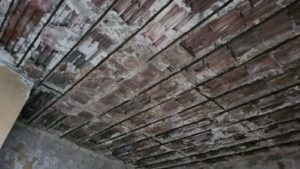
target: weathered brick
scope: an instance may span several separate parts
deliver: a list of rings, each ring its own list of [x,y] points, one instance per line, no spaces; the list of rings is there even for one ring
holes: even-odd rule
[[[250,0],[252,7],[247,6],[247,8],[244,8],[241,13],[241,14],[246,21],[248,23],[252,21],[258,20],[259,18],[263,18],[270,15],[270,13],[274,12],[274,11],[280,7],[278,4],[278,0],[277,2],[272,0]]]
[[[96,144],[104,142],[116,137],[124,134],[130,131],[130,129],[129,128],[122,125],[119,125],[112,127],[96,135],[89,139],[89,141],[93,143],[98,143]]]
[[[206,137],[212,137],[211,135],[211,131],[208,129],[211,128],[213,124],[209,120],[205,119],[202,120],[197,122],[198,123],[194,123],[178,128],[174,129],[176,130],[171,130],[167,132],[157,135],[157,137],[160,141],[164,143],[169,142],[174,140],[178,140],[182,138],[184,138],[188,136],[195,136],[195,138],[198,134],[199,138],[201,135],[203,139],[199,140],[200,142],[208,138]]]
[[[71,99],[76,102],[80,104],[84,104],[83,105],[88,103],[92,98],[92,97],[82,91],[78,91],[74,92],[74,93],[70,95],[70,99]]]
[[[152,84],[151,82],[155,79],[159,77],[161,77],[162,74],[160,70],[158,69],[153,65],[149,63],[141,72],[136,74],[131,80],[131,83],[134,83],[134,88],[133,90],[138,92],[143,89],[150,84]]]
[[[216,41],[218,37],[217,36],[209,27],[205,27],[203,28],[197,32],[193,33],[193,36],[191,36],[182,43],[182,46],[192,53],[194,53],[194,55],[210,45],[211,45],[211,43]]]
[[[165,161],[177,159],[183,157],[182,155],[176,152],[166,152],[168,153],[163,153],[158,155],[145,158],[141,159],[136,162],[136,165],[141,165],[141,166],[145,165],[149,165],[162,162]]]
[[[137,155],[132,154],[130,155],[122,156],[117,159],[124,161],[126,163],[133,164],[139,159],[141,158]]]
[[[179,45],[176,45],[176,46],[169,48],[154,58],[154,60],[150,61],[160,70],[166,72],[172,72],[178,70],[179,70],[187,64],[191,62],[193,58],[186,50]]]
[[[109,94],[99,100],[101,102],[105,105],[109,107],[117,106],[119,104],[123,101],[124,101],[123,99],[113,93]]]
[[[249,85],[248,85],[236,90],[233,92],[227,94],[217,99],[217,102],[226,108],[230,108],[254,99],[259,97],[267,93],[267,85],[261,81],[258,81],[253,84]]]
[[[53,124],[57,121],[65,117],[66,115],[52,108],[50,108],[45,112],[47,113],[43,113],[43,115],[33,122],[32,126],[37,127],[42,129],[46,129],[48,127],[52,124]]]
[[[63,134],[84,124],[89,120],[87,119],[82,118],[79,116],[67,116],[67,117],[49,129],[49,131],[55,133],[59,135]]]
[[[58,71],[54,73],[50,76],[49,77],[46,81],[45,83],[52,85],[53,85],[58,88],[58,89],[63,90],[69,86],[70,86],[70,84],[74,83],[74,78],[72,74],[67,72],[63,72],[66,70],[60,70],[62,71]]]
[[[155,123],[142,129],[142,132],[145,132],[152,135],[157,135],[164,132],[173,131],[171,130],[175,129],[175,133],[178,127],[183,127],[184,128],[183,126],[188,125],[191,123],[198,122],[199,120],[199,125],[209,125],[211,121],[207,118],[215,116],[218,112],[222,111],[222,109],[212,102],[207,102],[195,107],[179,113],[162,121],[158,122]],[[181,131],[181,129],[180,128],[177,130]]]
[[[297,118],[299,118],[299,115],[297,115],[299,111],[299,105],[298,107],[292,106],[294,107],[284,109],[282,110],[276,111],[270,114],[262,116],[254,117],[247,120],[242,123],[248,126],[247,127],[251,129],[252,130],[256,130],[264,128],[274,124],[279,123],[285,121],[291,120]]]
[[[293,19],[297,26],[299,26],[300,22],[300,14],[299,10],[300,4],[298,1],[296,4],[291,6],[290,8],[289,6],[289,12],[288,12],[292,19]]]
[[[204,94],[210,97],[215,97],[225,93],[245,84],[251,77],[244,66],[241,66],[223,74],[222,75],[199,86],[200,91]]]
[[[147,138],[145,139],[140,141],[127,145],[117,148],[114,149],[112,154],[116,157],[131,153],[135,153],[137,151],[148,148],[149,147],[155,146],[159,144],[155,141],[154,142],[151,138]]]
[[[136,142],[146,139],[146,137],[145,136],[141,134],[132,133],[112,140],[107,141],[99,145],[98,145],[97,149],[109,151],[114,149],[120,147]]]
[[[221,48],[215,52],[205,58],[198,61],[189,67],[187,69],[186,75],[189,79],[195,83],[200,83],[212,78],[228,70],[234,66],[235,66],[235,61],[233,57],[231,55],[230,51],[225,48]]]
[[[263,55],[249,62],[245,65],[250,75],[255,76],[255,78],[259,78],[261,76],[266,76],[269,74],[276,74],[276,72],[280,72],[283,71],[281,67],[276,61],[276,60],[271,57],[270,57],[267,55]]]
[[[31,96],[28,100],[26,104],[26,106],[23,110],[20,116],[21,116],[22,119],[26,121],[29,120],[45,108],[55,100],[60,94],[56,92],[45,87],[41,86],[42,87],[37,88],[32,92]]]
[[[154,146],[156,147],[152,147],[148,149],[143,150],[139,150],[141,151],[134,153],[142,157],[152,156],[164,153],[169,152],[169,149],[163,146]]]
[[[207,98],[205,97],[196,90],[194,89],[186,91],[185,92],[180,94],[173,99],[180,104],[180,105],[185,107],[197,104],[203,102],[207,100]]]
[[[235,55],[239,60],[243,62],[248,60],[254,57],[256,53],[263,51],[273,46],[279,42],[285,40],[289,37],[293,36],[294,33],[293,28],[293,24],[287,12],[282,12],[263,23],[257,27],[244,34],[233,41],[229,43],[229,47],[231,48]],[[292,34],[288,36],[288,34]]]
[[[163,100],[173,97],[186,90],[190,88],[192,85],[182,74],[178,74],[159,84],[150,90],[146,92],[147,95],[151,97],[151,101],[160,103]]]
[[[249,104],[242,106],[239,107],[230,111],[224,113],[216,117],[217,123],[219,125],[227,125],[236,122],[240,121],[243,119],[251,117],[259,114],[259,110],[257,108],[255,104],[249,103]]]
[[[274,54],[274,58],[281,64],[286,67],[289,68],[295,67],[299,65],[299,61],[300,57],[299,55],[300,51],[300,39],[298,38],[294,40],[293,41],[288,43],[288,44],[281,47],[280,46],[280,51]]]
[[[127,125],[133,128],[135,128],[143,126],[164,118],[171,115],[176,113],[182,109],[184,108],[179,106],[181,105],[179,104],[173,100],[171,100],[166,102],[165,102],[156,107],[145,112],[143,112],[135,116],[124,122]]]
[[[84,126],[84,127],[77,130],[66,136],[66,139],[68,139],[74,142],[76,142],[83,138],[85,138],[98,132],[99,131],[100,131],[107,127],[107,125],[111,122],[107,122],[103,121],[104,122],[96,122],[92,123],[87,126]]]
[[[212,22],[208,24],[208,26],[218,37],[222,37],[227,36],[231,33],[234,32],[238,32],[238,30],[243,28],[246,26],[246,22],[244,20],[243,15],[241,15],[241,12],[238,6],[237,8],[238,10],[233,10],[222,16],[222,18],[218,20],[212,21]],[[248,6],[249,9],[249,5],[246,1],[246,3]]]

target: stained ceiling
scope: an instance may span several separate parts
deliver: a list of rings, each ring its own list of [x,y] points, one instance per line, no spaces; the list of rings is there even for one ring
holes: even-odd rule
[[[1,0],[0,5],[1,41],[4,49],[11,53],[17,66],[25,72],[35,81],[35,86],[19,120],[28,125],[42,129],[91,150],[135,165],[139,168],[197,168],[236,156],[241,156],[258,151],[266,151],[270,148],[300,141],[300,36],[300,1],[294,0],[114,0]]]

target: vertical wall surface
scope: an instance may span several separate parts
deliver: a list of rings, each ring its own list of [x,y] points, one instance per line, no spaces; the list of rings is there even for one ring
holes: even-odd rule
[[[3,169],[129,169],[129,166],[125,166],[122,162],[115,160],[111,160],[103,156],[96,155],[84,149],[80,148],[74,144],[63,140],[35,129],[30,128],[21,124],[17,123],[12,130],[8,138],[0,151],[0,168]]]
[[[7,135],[12,127],[23,107],[26,101],[29,94],[30,88],[24,80],[17,72],[8,66],[6,66],[0,59],[0,148],[3,143]],[[1,54],[0,57],[4,58]]]

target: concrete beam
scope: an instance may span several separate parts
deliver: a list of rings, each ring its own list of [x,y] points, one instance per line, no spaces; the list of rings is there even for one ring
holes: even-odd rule
[[[7,55],[1,51],[0,54],[0,111],[0,147],[1,147],[13,125],[16,120],[26,101],[29,95],[30,91],[32,85],[15,69],[11,63],[7,63],[7,59],[5,60],[2,58],[7,58]]]

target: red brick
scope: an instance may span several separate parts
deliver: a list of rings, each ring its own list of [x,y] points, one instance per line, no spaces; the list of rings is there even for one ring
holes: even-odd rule
[[[300,9],[300,2],[297,2],[297,3],[289,7],[288,10],[290,12],[288,12],[291,17],[296,24],[297,25],[299,26],[300,24],[300,11],[299,13]]]
[[[196,13],[199,12],[203,12],[209,8],[215,1],[213,0],[204,0],[200,2],[201,1],[196,1],[186,0],[186,4],[191,7],[192,11]]]
[[[80,104],[86,104],[93,98],[82,91],[77,91],[75,92],[74,93],[70,95],[70,98],[74,101]]]
[[[247,102],[260,97],[267,93],[268,93],[266,84],[260,81],[258,81],[253,84],[245,86],[232,92],[225,95],[215,100],[225,108],[231,108],[233,107]]]
[[[121,156],[126,154],[133,153],[133,154],[138,151],[141,150],[154,146],[158,145],[158,144],[155,140],[154,142],[151,138],[147,138],[145,139],[140,141],[127,145],[120,147],[117,148],[113,150],[112,154],[115,156]]]
[[[216,117],[219,126],[224,125],[226,125],[234,123],[250,117],[252,117],[259,114],[259,110],[257,108],[255,104],[250,103],[245,105],[244,105],[222,114]]]
[[[179,45],[174,46],[176,47],[172,47],[166,50],[159,55],[155,57],[156,58],[152,61],[150,62],[154,62],[161,71],[167,71],[166,69],[172,70],[173,72],[173,69],[178,70],[184,66],[192,61],[193,57]]]
[[[282,71],[282,69],[278,63],[277,63],[275,59],[266,54],[266,55],[261,56],[257,58],[256,58],[245,65],[247,69],[248,72],[253,76],[259,77],[261,75],[271,74],[275,72]]]
[[[188,50],[195,55],[196,54],[200,51],[207,47],[217,40],[218,38],[216,34],[214,34],[214,32],[207,27],[205,27],[200,30],[196,32],[194,32],[186,39],[182,42],[182,45]]]
[[[99,131],[103,130],[105,126],[106,127],[107,126],[107,122],[96,122],[89,124],[89,125],[79,129],[69,134],[66,138],[72,141],[76,142],[83,138],[87,138],[86,137],[94,134],[98,132]]]
[[[209,124],[209,121],[207,121],[207,118],[215,116],[217,114],[223,110],[219,107],[219,106],[212,102],[207,102],[200,105],[180,113],[173,116],[167,119],[149,126],[148,126],[141,131],[143,131],[147,133],[152,135],[156,135],[161,133],[166,132],[175,128],[190,124],[191,123],[203,120],[205,122],[199,122],[203,125],[205,124]]]
[[[178,74],[152,88],[151,90],[147,91],[147,95],[151,97],[151,101],[152,100],[156,102],[160,102],[169,98],[173,97],[186,90],[192,87],[192,85],[183,75],[179,74]]]
[[[164,118],[173,114],[177,113],[182,107],[180,107],[180,104],[179,104],[173,100],[170,100],[154,108],[130,118],[129,120],[124,122],[127,126],[129,126],[133,128],[141,127],[142,126]]]
[[[186,76],[195,83],[200,83],[218,75],[219,74],[226,71],[235,66],[236,63],[234,59],[231,55],[230,51],[225,48],[221,48],[212,54],[203,59],[202,59],[194,64],[187,68],[187,74]]]
[[[260,18],[265,18],[263,17],[268,16],[276,11],[276,10],[281,6],[277,5],[277,1],[271,0],[250,0],[253,6],[254,7],[247,6],[247,8],[243,9],[241,14],[246,21],[248,23],[252,22]]]
[[[126,133],[130,131],[130,129],[124,126],[120,125],[113,127],[96,135],[89,139],[89,141],[93,143],[98,143],[96,144],[101,143],[107,141],[110,139],[117,137]]]
[[[130,144],[134,142],[139,142],[137,141],[144,140],[146,137],[143,135],[138,134],[134,133],[130,133],[132,134],[126,134],[128,135],[122,136],[117,138],[103,143],[98,146],[98,149],[109,151],[110,150]]]
[[[208,24],[209,28],[219,37],[223,37],[227,36],[232,33],[237,31],[246,26],[246,23],[243,18],[241,14],[241,11],[237,10],[233,10],[224,15],[219,19],[212,22]]]
[[[300,81],[297,76],[298,75],[294,75],[291,73],[287,73],[276,77],[265,79],[267,85],[269,89],[269,90],[274,91],[276,91],[285,87],[287,87],[294,84],[298,83]]]
[[[284,66],[289,68],[298,66],[300,63],[300,40],[298,37],[297,39],[292,41],[285,45],[280,47],[280,51],[275,53],[274,56],[278,61],[278,62]]]
[[[236,57],[240,57],[244,54],[254,49],[259,47],[260,48],[265,47],[262,45],[266,45],[266,43],[271,41],[275,39],[277,37],[293,30],[293,25],[291,21],[290,22],[290,17],[285,13],[287,12],[281,12],[281,13],[273,17],[245,34],[239,37],[233,41],[229,43],[229,47],[231,48],[234,53]]]
[[[109,94],[104,97],[100,99],[100,102],[104,103],[104,105],[115,106],[116,106],[122,102],[124,100],[113,93],[112,93],[110,94]]]
[[[138,73],[131,79],[131,83],[134,83],[135,87],[135,91],[140,90],[144,88],[148,85],[152,84],[152,80],[153,81],[162,75],[161,71],[156,68],[156,67],[151,64],[148,64],[146,68],[145,66],[145,69],[139,73]]]
[[[113,59],[109,59],[109,60],[105,62],[99,68],[98,66],[99,76],[113,79],[117,82],[123,79],[123,77],[122,76],[127,73],[127,70],[115,60]]]
[[[207,82],[200,86],[199,87],[200,91],[206,95],[210,97],[215,97],[229,91],[242,85],[251,77],[246,70],[244,66],[242,66],[237,68],[236,68],[212,80]]]
[[[59,134],[62,134],[69,131],[82,125],[86,123],[87,121],[87,119],[84,119],[78,116],[68,116],[68,117],[61,121],[50,129],[48,130],[52,132],[53,132],[53,131]]]
[[[194,90],[185,91],[187,92],[182,93],[179,95],[175,97],[175,101],[179,103],[180,105],[184,107],[197,104],[203,102],[207,100],[207,98],[202,95],[197,91],[193,89]]]

